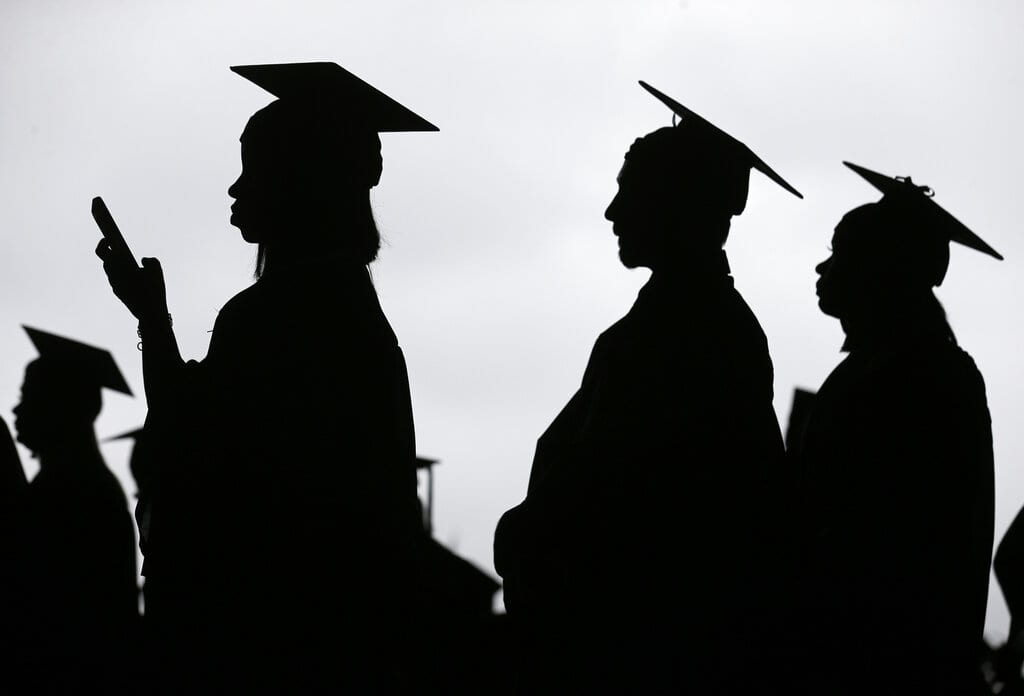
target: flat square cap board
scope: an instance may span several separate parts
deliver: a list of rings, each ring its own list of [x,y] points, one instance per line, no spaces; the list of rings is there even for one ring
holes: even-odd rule
[[[109,351],[31,327],[23,326],[43,362],[59,365],[62,369],[70,371],[84,382],[96,383],[97,388],[103,387],[129,395],[133,394]]]
[[[799,198],[803,198],[802,194],[786,181],[751,150],[748,146],[711,123],[677,101],[641,80],[639,84],[648,92],[670,109],[680,120],[680,126],[702,132],[709,142],[717,142],[722,157],[734,160],[735,164],[758,170],[783,188]]]
[[[921,227],[939,235],[947,241],[953,241],[1003,261],[1001,255],[966,226],[934,201],[934,193],[929,187],[916,185],[910,177],[898,177],[888,176],[849,162],[842,163],[855,172],[877,189],[883,193],[882,201],[888,200],[902,204],[905,211],[909,211],[915,220],[919,220]]]
[[[231,66],[231,70],[264,89],[282,101],[307,104],[311,108],[335,110],[343,117],[376,132],[439,131],[437,127],[390,97],[333,62],[290,63]]]

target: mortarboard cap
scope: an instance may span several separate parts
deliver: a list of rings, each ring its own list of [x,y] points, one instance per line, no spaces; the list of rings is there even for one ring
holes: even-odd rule
[[[957,219],[933,201],[934,193],[929,187],[916,185],[910,177],[891,177],[845,161],[842,163],[855,172],[884,194],[882,201],[890,201],[901,204],[917,220],[932,233],[940,235],[945,241],[953,241],[1003,261],[1003,256],[996,251]]]
[[[23,325],[31,341],[39,353],[41,362],[57,366],[84,382],[94,383],[97,388],[104,387],[129,395],[133,394],[109,351]]]
[[[439,463],[439,460],[416,456],[416,469],[429,469],[438,463]]]
[[[437,127],[388,96],[333,62],[293,63],[232,66],[231,70],[264,89],[284,102],[304,103],[313,107],[337,110],[347,118],[362,125],[375,132],[438,131]]]
[[[126,440],[138,440],[144,432],[144,427],[138,428],[105,438],[102,442],[108,442]]]
[[[680,118],[680,127],[699,132],[714,144],[715,149],[719,151],[721,157],[727,158],[748,171],[752,168],[760,171],[777,184],[799,198],[803,198],[802,194],[786,181],[770,167],[746,145],[723,131],[685,106],[641,80],[639,84],[648,92],[664,104]]]

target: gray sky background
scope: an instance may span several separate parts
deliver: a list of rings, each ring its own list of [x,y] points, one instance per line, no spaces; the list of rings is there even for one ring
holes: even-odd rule
[[[828,0],[707,0],[451,2],[5,0],[0,5],[0,351],[0,413],[9,421],[24,366],[34,355],[21,323],[111,348],[136,392],[143,390],[134,319],[113,298],[92,250],[99,235],[88,212],[91,197],[102,193],[136,254],[163,261],[176,331],[185,356],[203,357],[218,307],[250,282],[254,252],[229,225],[227,188],[239,172],[238,137],[246,121],[270,96],[227,70],[233,64],[333,59],[440,126],[440,134],[384,134],[384,173],[373,202],[387,244],[373,269],[381,300],[405,350],[411,377],[420,453],[443,459],[435,477],[438,538],[490,569],[492,532],[499,515],[523,497],[536,438],[576,389],[595,336],[627,310],[648,274],[621,268],[605,210],[623,154],[635,137],[670,123],[670,113],[635,84],[643,78],[745,141],[807,197],[800,202],[755,172],[746,213],[735,220],[727,248],[739,287],[767,332],[776,368],[776,410],[784,422],[794,386],[816,388],[840,358],[841,330],[815,307],[813,266],[822,259],[841,213],[879,195],[839,163],[844,159],[933,186],[939,202],[1007,257],[1003,263],[957,247],[940,294],[959,338],[986,376],[995,437],[998,538],[1024,501],[1019,303],[1024,293],[1024,245],[1019,238],[1024,66],[1024,6],[1014,0]],[[97,429],[102,437],[135,427],[144,419],[145,402],[110,393]],[[1002,596],[992,589],[988,633],[1001,639],[1008,624]],[[125,443],[103,449],[130,492]]]

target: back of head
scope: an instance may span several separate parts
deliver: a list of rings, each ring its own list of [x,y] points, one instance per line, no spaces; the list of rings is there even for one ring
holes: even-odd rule
[[[736,157],[731,144],[700,129],[686,126],[684,122],[677,126],[661,128],[636,140],[626,155],[626,159],[652,187],[662,187],[666,193],[666,201],[675,201],[687,207],[691,215],[726,220],[743,212],[748,195],[750,166],[743,159]]]
[[[750,169],[756,169],[793,194],[802,198],[801,194],[780,176],[745,144],[679,102],[640,80],[641,87],[670,109],[680,121],[674,126],[659,129],[637,140],[626,156],[627,163],[639,170],[638,176],[643,184],[660,193],[659,206],[677,227],[687,230],[691,239],[679,240],[681,244],[707,248],[712,245],[720,248],[725,243],[731,218],[744,212],[749,191]]]
[[[284,242],[307,244],[317,254],[332,249],[364,266],[375,258],[380,246],[380,237],[372,216],[368,190],[379,182],[382,170],[381,143],[377,133],[340,117],[336,110],[318,108],[305,102],[277,100],[253,115],[242,134],[243,174],[251,188],[248,199],[259,198],[265,223],[277,238],[264,239],[262,243],[271,246]]]
[[[899,325],[932,326],[944,337],[954,340],[943,311],[932,290],[943,282],[950,262],[950,245],[953,241],[998,259],[1003,257],[961,222],[934,201],[934,191],[929,187],[916,185],[911,178],[889,176],[849,162],[843,164],[884,194],[879,201],[856,208],[845,215],[835,230],[832,256],[817,268],[821,278],[818,283],[819,305],[825,312],[844,320],[851,328],[855,323],[862,328],[887,322],[891,334]]]
[[[891,342],[896,335],[931,336],[955,344],[956,340],[941,304],[933,293],[933,288],[941,283],[949,263],[949,243],[922,226],[920,217],[902,201],[883,198],[880,202],[863,205],[848,212],[836,228],[833,253],[826,273],[818,283],[819,303],[825,312],[841,319],[847,334],[846,351],[873,342]]]
[[[243,145],[257,149],[276,175],[282,185],[300,195],[322,195],[327,192],[337,195],[347,192],[365,192],[378,183],[382,172],[381,142],[377,132],[354,120],[348,119],[342,110],[304,100],[283,100],[279,99],[253,114],[242,135]]]
[[[849,162],[843,162],[846,166],[884,194],[877,203],[863,206],[850,212],[837,227],[837,233],[844,227],[856,227],[859,234],[868,236],[866,241],[874,245],[878,264],[901,269],[905,282],[929,288],[940,285],[944,279],[949,263],[949,244],[953,241],[1000,260],[1002,256],[965,225],[935,202],[933,189],[915,184],[910,177],[892,177]]]
[[[888,195],[877,202],[863,205],[848,212],[840,222],[837,231],[843,233],[847,250],[856,254],[858,263],[870,271],[879,283],[889,290],[927,291],[941,284],[949,266],[949,241],[928,228],[927,218],[922,218],[915,209],[915,202]]]

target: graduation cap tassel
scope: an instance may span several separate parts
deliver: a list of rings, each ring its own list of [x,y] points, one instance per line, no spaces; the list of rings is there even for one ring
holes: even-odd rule
[[[901,177],[900,175],[893,178],[899,182],[905,183],[905,184],[914,188],[919,192],[927,197],[932,198],[935,196],[935,191],[930,187],[925,185],[921,186],[915,184],[910,176]]]

